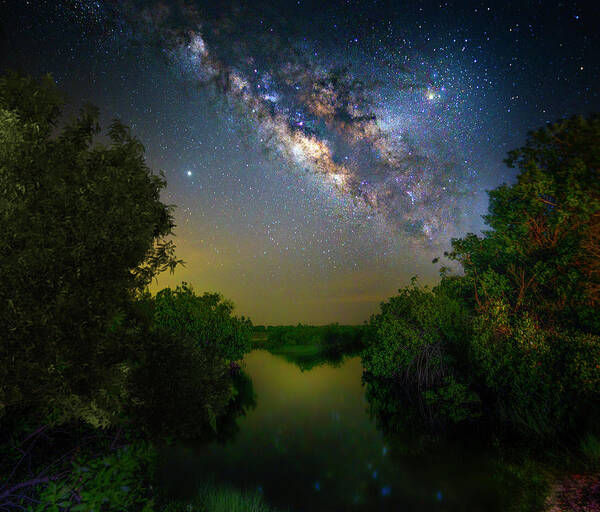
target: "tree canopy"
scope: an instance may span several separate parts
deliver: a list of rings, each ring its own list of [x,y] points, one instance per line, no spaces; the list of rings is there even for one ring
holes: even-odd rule
[[[195,294],[191,286],[184,282],[174,290],[167,288],[159,291],[153,301],[153,312],[155,325],[168,330],[180,336],[189,337],[206,350],[214,349],[219,356],[229,360],[237,360],[242,359],[245,353],[249,352],[251,347],[250,340],[252,332],[252,324],[250,320],[243,317],[239,318],[233,315],[234,306],[232,302],[225,299],[218,293],[205,293],[200,296]]]
[[[161,201],[160,194],[166,183],[162,174],[154,174],[145,163],[143,146],[120,121],[112,121],[103,144],[95,141],[100,132],[97,108],[88,105],[82,108],[77,118],[62,123],[63,102],[50,76],[36,79],[11,73],[0,78],[0,256],[0,324],[3,339],[0,348],[0,412],[15,403],[57,409],[57,400],[68,400],[75,407],[96,408],[109,394],[111,375],[116,375],[126,347],[127,331],[117,329],[136,295],[161,271],[175,268],[174,244],[168,239],[174,227],[172,208]]]
[[[472,235],[453,241],[453,251],[450,256],[461,263],[474,288],[475,297],[480,307],[500,299],[506,301],[514,311],[525,310],[545,326],[571,326],[600,334],[600,317],[597,313],[600,300],[600,116],[594,115],[587,118],[575,117],[548,125],[530,134],[525,146],[510,152],[506,162],[520,171],[515,184],[501,186],[490,192],[489,213],[483,218],[491,229],[480,236]]]

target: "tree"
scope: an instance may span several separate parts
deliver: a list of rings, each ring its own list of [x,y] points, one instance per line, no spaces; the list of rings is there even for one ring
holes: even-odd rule
[[[480,397],[483,413],[510,428],[540,438],[552,438],[596,423],[600,394],[600,232],[600,116],[593,115],[588,118],[576,117],[549,125],[530,134],[525,146],[510,152],[506,164],[520,168],[515,184],[501,186],[490,192],[489,212],[484,218],[490,228],[480,236],[473,234],[452,241],[452,252],[446,255],[462,264],[463,276],[449,276],[443,268],[441,283],[432,290],[405,289],[381,306],[381,313],[371,319],[371,342],[362,356],[369,377],[392,385],[400,383],[403,388],[418,387],[427,405],[456,421],[470,416]]]
[[[174,227],[172,207],[161,203],[160,192],[166,185],[163,174],[153,174],[146,164],[142,145],[119,120],[110,125],[107,144],[94,143],[94,139],[100,133],[97,108],[85,106],[77,118],[67,123],[60,123],[63,102],[50,76],[38,79],[10,73],[0,78],[0,296],[0,416],[10,406],[38,407],[80,416],[97,416],[96,422],[104,421],[102,411],[118,393],[109,393],[110,387],[118,389],[123,373],[122,363],[128,350],[127,339],[134,330],[124,322],[138,293],[161,271],[175,268],[181,261],[175,259],[173,242],[167,240]]]
[[[507,164],[520,170],[515,184],[501,186],[490,192],[489,213],[483,218],[491,229],[478,236],[471,234],[462,239],[453,240],[453,251],[449,256],[463,264],[465,282],[470,285],[475,302],[472,338],[470,342],[470,364],[478,375],[480,387],[485,387],[499,417],[518,429],[540,436],[552,436],[588,422],[600,399],[600,314],[600,183],[600,116],[593,115],[587,118],[576,117],[551,124],[530,134],[525,146],[509,153]]]
[[[490,192],[489,214],[484,217],[491,229],[480,237],[473,235],[454,241],[451,256],[463,265],[467,278],[472,281],[475,296],[481,309],[496,300],[506,301],[512,311],[526,311],[544,326],[569,326],[598,334],[600,330],[600,317],[597,313],[600,299],[600,116],[593,115],[588,118],[576,117],[551,124],[530,134],[525,146],[509,153],[507,164],[520,170],[516,184],[501,186]]]
[[[251,348],[252,322],[248,319],[243,317],[239,318],[233,315],[234,305],[217,293],[205,293],[200,296],[195,294],[192,287],[184,282],[174,290],[166,288],[158,292],[153,301],[154,322],[156,326],[166,329],[178,335],[191,338],[206,351],[214,350],[218,356],[232,361],[242,359],[245,353],[249,352]]]

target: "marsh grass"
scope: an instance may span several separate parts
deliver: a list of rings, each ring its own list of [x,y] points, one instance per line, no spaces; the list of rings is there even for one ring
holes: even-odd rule
[[[198,491],[197,495],[191,500],[183,502],[170,503],[162,509],[162,512],[281,512],[265,504],[261,495],[257,492],[243,492],[227,487],[223,487],[210,483],[205,483]]]

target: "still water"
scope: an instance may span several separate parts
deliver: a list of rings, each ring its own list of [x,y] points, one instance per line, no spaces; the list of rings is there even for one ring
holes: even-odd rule
[[[437,446],[436,450],[417,453],[401,449],[377,430],[374,420],[370,418],[364,387],[361,382],[362,366],[358,357],[348,359],[336,367],[325,364],[305,371],[281,357],[257,349],[246,357],[244,371],[252,380],[257,405],[236,421],[240,429],[232,439],[222,444],[196,445],[170,449],[164,462],[179,492],[191,491],[200,482],[211,480],[230,486],[262,493],[267,503],[292,512],[335,511],[502,511],[511,502],[508,484],[498,473],[498,463],[475,449],[458,446]]]

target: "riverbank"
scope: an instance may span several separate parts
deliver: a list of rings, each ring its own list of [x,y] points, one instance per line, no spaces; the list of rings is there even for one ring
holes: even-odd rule
[[[569,474],[557,479],[551,484],[550,491],[546,500],[546,512],[600,512],[600,473],[579,474]]]

